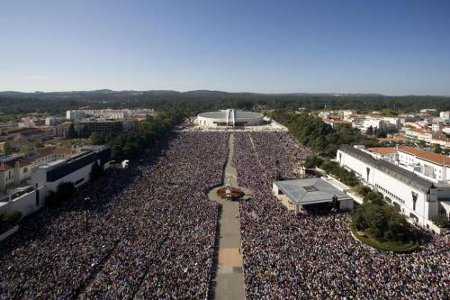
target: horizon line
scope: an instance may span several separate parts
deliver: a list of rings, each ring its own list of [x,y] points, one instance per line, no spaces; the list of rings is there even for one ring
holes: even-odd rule
[[[410,96],[419,97],[450,97],[450,95],[417,94],[411,94],[391,95],[373,92],[265,92],[243,91],[227,91],[211,89],[212,90],[206,89],[180,90],[164,89],[146,89],[142,90],[132,89],[123,89],[117,90],[106,88],[99,88],[101,89],[83,90],[65,90],[43,91],[28,91],[8,90],[4,90],[0,91],[0,93],[9,93],[32,94],[37,94],[41,93],[45,94],[56,93],[65,93],[88,92],[106,91],[117,92],[142,92],[161,91],[182,93],[197,92],[199,91],[216,92],[232,94],[250,94],[273,95],[284,95],[307,94],[320,94],[336,96],[359,95],[374,95],[386,97],[406,97]]]

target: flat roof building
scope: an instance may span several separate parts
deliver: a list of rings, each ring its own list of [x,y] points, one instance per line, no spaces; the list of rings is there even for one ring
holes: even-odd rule
[[[450,212],[445,204],[450,198],[450,185],[446,183],[439,183],[428,180],[415,172],[410,171],[400,166],[381,159],[377,159],[367,152],[348,145],[343,145],[338,149],[336,160],[341,166],[354,172],[362,183],[369,186],[383,194],[385,201],[398,207],[400,211],[412,220],[419,225],[429,228],[434,225],[432,219],[439,214],[443,213],[449,216]]]
[[[321,178],[307,178],[309,179],[295,180],[277,181],[273,183],[273,194],[279,198],[288,209],[293,209],[297,215],[303,207],[313,204],[330,203],[333,201],[333,197],[336,197],[339,204],[337,208],[344,210],[351,210],[353,207],[353,198]]]
[[[234,127],[237,126],[253,126],[260,125],[264,124],[264,116],[260,113],[230,109],[211,112],[200,113],[197,117],[197,124],[201,126],[207,127],[228,126]]]

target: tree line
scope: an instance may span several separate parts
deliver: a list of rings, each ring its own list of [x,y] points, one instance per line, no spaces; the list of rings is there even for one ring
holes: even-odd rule
[[[326,157],[335,157],[338,147],[343,144],[359,144],[371,147],[380,145],[376,139],[362,135],[359,130],[350,126],[332,126],[323,122],[320,118],[312,113],[304,112],[299,113],[297,112],[285,110],[277,110],[270,114],[272,118],[281,124],[287,127],[290,133],[302,144],[311,148],[317,153]]]
[[[105,133],[92,133],[90,139],[92,144],[97,145],[106,144],[111,147],[111,160],[120,161],[124,159],[135,159],[144,153],[146,149],[150,149],[159,141],[171,133],[173,126],[181,122],[184,116],[173,112],[162,112],[155,116],[148,116],[144,121],[135,121],[133,130],[130,132],[125,132],[117,134]]]
[[[189,92],[163,91],[146,91],[142,92],[130,91],[104,91],[44,93],[28,93],[0,92],[0,114],[42,113],[54,115],[61,115],[67,110],[88,107],[95,109],[108,108],[146,108],[151,107],[157,109],[177,110],[185,112],[191,115],[204,111],[228,108],[248,109],[255,108],[269,108],[280,109],[301,107],[312,110],[323,109],[352,109],[362,112],[368,112],[376,110],[394,114],[398,112],[413,112],[423,108],[431,107],[440,110],[450,110],[450,97],[432,96],[403,96],[399,97],[367,94],[351,94],[338,96],[330,94],[268,94],[246,93],[230,93],[215,91],[193,91]]]

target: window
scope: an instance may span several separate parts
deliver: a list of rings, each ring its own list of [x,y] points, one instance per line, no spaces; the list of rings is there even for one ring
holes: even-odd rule
[[[77,185],[84,181],[84,178],[82,178],[80,179],[76,181],[75,180],[75,185]]]
[[[27,167],[25,167],[23,171],[23,173],[27,173],[28,171]]]
[[[413,206],[413,210],[417,209],[416,208],[416,205],[418,194],[412,191],[411,194],[412,194]]]

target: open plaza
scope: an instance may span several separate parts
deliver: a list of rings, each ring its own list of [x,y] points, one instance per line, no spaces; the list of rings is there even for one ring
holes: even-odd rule
[[[449,294],[449,274],[450,258],[448,241],[443,237],[420,231],[422,247],[412,254],[395,254],[378,252],[354,239],[349,230],[352,202],[350,195],[321,179],[298,175],[297,165],[313,152],[300,145],[284,130],[242,130],[230,128],[220,131],[196,130],[188,129],[174,133],[167,145],[159,144],[159,151],[150,153],[140,163],[130,162],[129,168],[110,168],[99,182],[82,185],[73,200],[56,209],[44,208],[22,222],[18,232],[0,243],[0,299],[33,298],[68,298],[209,299],[446,299]],[[247,197],[234,201],[208,196],[214,188],[226,185],[228,180],[235,187],[244,190]],[[290,211],[278,198],[281,194],[292,199],[290,205],[299,206]],[[337,200],[339,211],[324,213],[334,196]],[[86,208],[82,200],[90,196],[90,206]],[[318,205],[303,209],[313,202]]]

